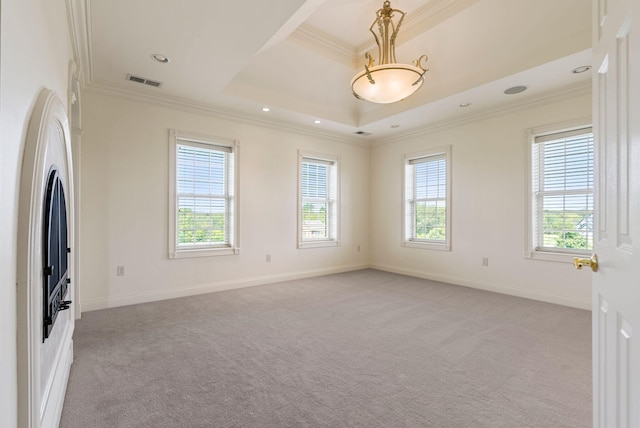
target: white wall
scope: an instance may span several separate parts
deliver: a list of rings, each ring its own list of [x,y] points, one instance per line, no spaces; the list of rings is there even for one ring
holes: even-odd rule
[[[65,4],[65,0],[2,0],[0,12],[0,172],[1,191],[0,218],[0,267],[0,326],[0,411],[2,427],[14,427],[17,423],[16,383],[16,263],[18,199],[23,148],[29,119],[38,94],[45,87],[56,91],[66,103],[68,65],[71,57]]]
[[[167,107],[142,103],[88,91],[83,93],[83,131],[81,195],[82,309],[87,310],[159,299],[365,267],[368,263],[369,149],[348,143],[239,123]],[[240,140],[240,255],[181,259],[168,259],[168,133],[170,128],[191,132]],[[341,157],[341,247],[296,249],[297,153],[300,149],[336,155]],[[115,276],[118,265],[125,266],[125,276]],[[272,254],[272,262],[266,263],[266,253]]]
[[[387,270],[584,308],[590,308],[590,275],[564,263],[524,259],[525,245],[525,130],[589,116],[591,100],[588,94],[511,112],[443,130],[368,148],[279,130],[263,128],[163,106],[153,105],[88,91],[83,94],[82,217],[83,278],[82,299],[84,311],[370,266]],[[168,260],[168,132],[170,128],[240,140],[241,255]],[[401,247],[401,154],[452,144],[453,200],[452,250],[448,252]],[[296,250],[296,157],[298,148],[339,155],[342,160],[342,247]],[[116,277],[117,265],[125,266],[126,276]],[[489,267],[481,266],[482,258],[489,257]],[[265,262],[266,253],[272,254],[272,263]]]
[[[589,271],[576,271],[571,264],[527,259],[523,258],[526,225],[525,208],[525,162],[526,144],[525,133],[527,129],[591,116],[591,95],[582,95],[573,98],[519,111],[507,112],[498,116],[447,129],[381,145],[372,149],[371,166],[371,231],[371,260],[373,267],[428,278],[589,309],[591,276]],[[452,145],[452,251],[442,251],[401,247],[402,155],[432,147]],[[489,267],[482,267],[482,257],[489,257]]]

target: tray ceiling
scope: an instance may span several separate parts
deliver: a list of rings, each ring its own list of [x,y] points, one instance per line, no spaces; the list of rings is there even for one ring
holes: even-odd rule
[[[350,91],[349,81],[364,64],[364,53],[368,51],[377,56],[377,49],[368,30],[382,4],[381,0],[247,0],[231,2],[203,0],[72,0],[75,34],[81,50],[78,54],[86,88],[181,104],[263,121],[273,121],[329,134],[368,141],[388,138],[444,121],[458,119],[569,91],[587,91],[592,73],[572,74],[572,68],[591,64],[591,5],[583,0],[394,0],[391,5],[406,12],[407,16],[398,36],[397,56],[399,62],[409,63],[423,54],[430,56],[425,84],[415,95],[401,102],[389,105],[377,105],[355,99]],[[127,73],[163,83],[159,89],[126,80]],[[529,89],[522,94],[507,96],[502,91],[513,85],[526,85]],[[150,57],[157,52],[172,60],[163,65]],[[360,130],[372,133],[367,137],[356,137],[353,133]],[[270,107],[270,113],[261,112],[264,106]]]

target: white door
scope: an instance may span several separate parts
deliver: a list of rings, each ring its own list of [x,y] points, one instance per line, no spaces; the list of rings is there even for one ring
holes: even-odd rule
[[[594,427],[640,427],[640,0],[593,0],[594,7],[593,40],[594,62],[593,98],[594,103],[593,116],[597,153],[595,250],[600,264],[598,271],[593,274],[593,347]]]

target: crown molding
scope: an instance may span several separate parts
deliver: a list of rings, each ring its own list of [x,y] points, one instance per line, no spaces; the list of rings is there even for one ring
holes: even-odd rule
[[[431,0],[413,12],[407,13],[405,18],[401,27],[401,32],[402,36],[399,40],[404,43],[426,32],[447,19],[468,8],[480,0]],[[357,58],[364,57],[364,53],[377,48],[375,40],[371,39],[358,45],[355,49],[357,53]]]
[[[268,120],[261,116],[248,114],[236,110],[223,108],[215,105],[197,102],[179,97],[161,96],[149,94],[122,88],[105,82],[94,82],[84,88],[86,92],[116,97],[166,108],[171,108],[191,113],[201,114],[226,120],[315,137],[327,138],[334,141],[364,147],[372,147],[395,143],[413,138],[422,136],[502,115],[508,112],[520,111],[554,102],[558,102],[584,95],[591,94],[591,81],[585,81],[557,90],[550,91],[509,104],[493,108],[468,116],[434,122],[419,128],[415,128],[397,136],[364,141],[347,137],[343,135],[319,130],[280,120]]]
[[[307,127],[283,120],[266,119],[262,116],[254,115],[210,104],[197,102],[184,98],[164,95],[160,96],[133,90],[129,88],[124,88],[105,82],[93,82],[83,89],[89,93],[111,96],[161,107],[170,108],[190,113],[200,114],[235,122],[314,137],[318,137],[342,143],[364,147],[370,147],[369,142],[365,142],[339,134]]]
[[[92,47],[92,31],[91,8],[91,0],[66,0],[68,23],[74,60],[78,65],[79,70],[77,74],[78,80],[82,88],[91,83],[94,77],[94,63]]]
[[[73,56],[73,60],[77,65],[79,60],[80,55],[80,51],[77,28],[78,23],[74,16],[74,0],[66,0],[65,4],[67,11],[67,18],[68,28],[71,40],[71,45]]]
[[[558,102],[584,95],[591,94],[592,87],[591,80],[570,85],[560,90],[553,90],[525,99],[490,109],[465,117],[438,121],[393,137],[371,141],[370,146],[381,146],[431,134],[437,132],[502,115],[508,113],[520,111],[548,104],[554,102]]]
[[[356,46],[345,45],[345,42],[338,39],[332,35],[310,25],[302,23],[291,35],[291,39],[303,43],[329,58],[340,62],[357,69],[365,60],[363,55],[367,52],[378,48],[373,37]],[[480,0],[431,0],[415,11],[407,14],[402,26],[402,41],[405,42],[414,38],[434,27],[449,18],[474,4]]]
[[[85,16],[86,26],[87,66],[88,79],[87,82],[89,85],[94,79],[94,66],[93,43],[93,36],[92,17],[92,13],[91,0],[85,0]]]
[[[350,67],[356,67],[358,54],[357,50],[353,47],[345,46],[345,43],[334,36],[310,25],[302,23],[292,34],[292,39],[314,49],[325,56],[342,63]]]

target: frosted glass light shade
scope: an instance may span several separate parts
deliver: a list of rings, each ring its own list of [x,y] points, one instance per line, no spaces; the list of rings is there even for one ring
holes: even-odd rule
[[[371,102],[384,104],[396,102],[405,99],[419,89],[423,83],[423,79],[420,78],[425,71],[417,67],[406,64],[399,64],[394,63],[375,66],[369,68],[369,72],[375,83],[370,83],[366,70],[361,71],[351,80],[351,87],[354,94],[361,98]]]

